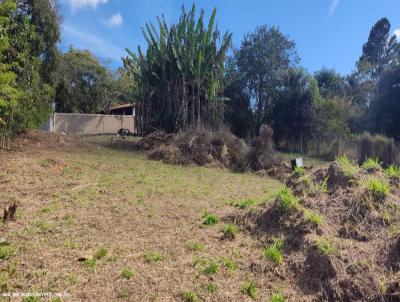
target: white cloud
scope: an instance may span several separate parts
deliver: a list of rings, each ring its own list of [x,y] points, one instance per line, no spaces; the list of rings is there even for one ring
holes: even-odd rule
[[[83,49],[87,49],[91,51],[95,54],[100,57],[107,58],[114,60],[120,60],[121,58],[126,56],[126,52],[122,49],[117,47],[103,39],[93,34],[84,32],[73,27],[65,24],[63,26],[64,35],[65,34],[70,38],[67,40],[72,40],[75,47]]]
[[[329,10],[328,15],[328,19],[332,17],[336,10],[339,4],[340,0],[332,0]]]
[[[397,28],[394,32],[394,35],[396,35],[397,39],[400,39],[400,27],[398,30]]]
[[[84,8],[90,6],[88,7],[96,8],[97,6],[106,4],[109,1],[107,0],[68,0],[68,1],[70,5],[73,10],[78,9]]]
[[[105,22],[109,27],[117,27],[122,25],[123,23],[123,19],[121,14],[119,13],[118,13],[109,17]]]

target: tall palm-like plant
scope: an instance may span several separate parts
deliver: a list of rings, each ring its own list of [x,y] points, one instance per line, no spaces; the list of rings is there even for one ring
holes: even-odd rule
[[[182,11],[179,21],[169,27],[163,17],[158,18],[158,29],[151,23],[146,24],[142,31],[147,43],[147,49],[145,54],[139,46],[137,54],[127,49],[129,56],[124,59],[125,66],[131,73],[138,83],[139,91],[137,106],[137,125],[140,134],[144,135],[156,129],[160,129],[170,132],[174,132],[203,125],[210,126],[217,124],[223,105],[221,95],[223,89],[224,63],[227,51],[231,44],[231,34],[227,32],[221,37],[220,33],[215,24],[216,9],[214,9],[207,26],[204,25],[204,11],[202,10],[196,22],[195,5],[188,13],[182,6]]]

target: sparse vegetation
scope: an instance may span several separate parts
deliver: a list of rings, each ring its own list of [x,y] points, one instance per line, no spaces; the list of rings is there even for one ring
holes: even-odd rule
[[[193,240],[190,240],[186,242],[186,246],[189,247],[187,248],[193,251],[200,251],[204,249],[204,244]]]
[[[235,238],[239,230],[236,224],[230,223],[231,224],[227,224],[223,225],[221,229],[223,234],[223,237],[231,240]]]
[[[357,163],[356,163],[351,160],[345,155],[341,155],[336,158],[336,160],[339,164],[345,175],[346,176],[351,180],[355,180],[357,174],[359,170]]]
[[[204,288],[208,291],[206,292],[212,293],[216,292],[218,290],[218,286],[216,284],[212,283],[208,283],[204,285]]]
[[[198,301],[198,297],[196,293],[195,292],[191,290],[188,290],[181,293],[182,299],[185,302],[194,302]]]
[[[265,257],[266,257],[272,261],[277,265],[280,265],[283,261],[283,246],[284,244],[282,239],[276,239],[273,244],[264,248],[264,253]]]
[[[256,284],[252,281],[248,281],[244,283],[241,289],[241,292],[246,295],[253,299],[256,299],[257,297],[257,288]]]
[[[314,241],[314,246],[319,253],[329,255],[335,255],[337,254],[337,250],[335,245],[333,241],[331,239],[322,237],[323,238],[319,238]]]
[[[270,302],[285,302],[285,299],[283,294],[281,293],[276,293],[272,295]]]
[[[294,171],[293,172],[293,176],[295,177],[299,177],[305,174],[305,169],[302,167],[295,167]]]
[[[219,221],[218,215],[217,217],[216,215],[206,212],[205,213],[203,216],[203,224],[209,226],[211,226],[217,224]]]
[[[304,214],[305,220],[311,223],[316,226],[320,226],[323,222],[323,218],[318,214],[310,210],[305,209],[304,212]]]
[[[146,253],[144,255],[145,260],[150,263],[157,262],[164,260],[164,256],[161,253],[154,251]]]
[[[128,267],[124,267],[121,274],[122,277],[129,280],[130,278],[134,276],[134,274],[132,270]]]
[[[277,203],[278,208],[282,210],[283,211],[292,211],[296,209],[299,205],[297,197],[295,196],[290,188],[286,187],[285,187],[279,191],[275,196]]]
[[[365,185],[368,191],[372,196],[375,202],[382,202],[390,192],[390,188],[389,184],[385,181],[384,180],[380,180],[374,177],[370,177],[366,180]]]
[[[206,265],[203,271],[204,273],[208,275],[212,275],[217,273],[219,269],[219,265],[218,264],[215,260],[210,260]]]
[[[15,249],[12,246],[8,245],[3,245],[5,246],[0,246],[0,259],[8,259],[15,253]]]
[[[395,179],[400,180],[400,167],[397,167],[393,165],[391,165],[384,170],[384,171],[387,177]]]
[[[108,255],[108,250],[106,248],[102,247],[103,248],[98,249],[95,253],[93,257],[94,259],[99,260],[103,258]]]
[[[236,271],[238,269],[238,265],[237,264],[233,259],[226,257],[222,257],[220,260],[223,266],[224,267],[228,269],[230,271]]]
[[[248,198],[243,199],[230,202],[231,205],[237,207],[241,209],[246,209],[251,207],[256,204],[256,201],[254,199]]]
[[[373,171],[381,169],[381,162],[379,162],[378,158],[368,158],[363,162],[362,167],[363,168],[368,171]]]

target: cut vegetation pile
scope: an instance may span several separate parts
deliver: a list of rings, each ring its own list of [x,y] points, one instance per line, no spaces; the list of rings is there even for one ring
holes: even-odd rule
[[[369,159],[361,167],[344,157],[340,157],[327,168],[296,169],[286,182],[286,186],[273,196],[271,203],[261,211],[251,211],[234,215],[234,219],[246,229],[265,246],[264,252],[272,267],[266,271],[275,270],[277,279],[289,281],[296,285],[302,296],[313,296],[312,301],[400,301],[399,279],[400,261],[400,239],[399,234],[400,212],[400,169],[393,167],[383,169],[376,160]]]
[[[140,149],[148,151],[149,158],[155,160],[161,160],[167,163],[187,165],[193,164],[203,166],[217,166],[229,168],[235,171],[257,170],[269,168],[278,163],[278,158],[275,152],[272,138],[273,134],[272,129],[265,125],[260,128],[260,136],[256,138],[249,147],[245,141],[236,137],[229,130],[221,130],[214,132],[204,129],[198,129],[185,132],[181,132],[175,135],[157,131],[141,139],[138,144]]]

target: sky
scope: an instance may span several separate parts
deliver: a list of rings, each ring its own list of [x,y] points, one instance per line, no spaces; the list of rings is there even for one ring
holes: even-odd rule
[[[354,70],[356,61],[361,54],[363,44],[367,41],[370,29],[380,18],[387,17],[392,25],[391,33],[400,36],[400,0],[235,0],[198,0],[194,1],[178,0],[59,0],[60,11],[63,17],[61,49],[66,52],[71,44],[77,49],[88,49],[92,52],[111,68],[122,66],[121,57],[126,55],[126,47],[135,52],[138,46],[145,48],[146,44],[141,31],[142,27],[149,21],[156,23],[156,17],[163,14],[169,23],[175,22],[179,17],[182,5],[189,9],[194,2],[198,9],[204,8],[207,19],[215,6],[217,10],[216,21],[221,32],[230,31],[233,35],[233,46],[238,48],[245,34],[253,32],[257,26],[266,24],[276,26],[286,35],[296,43],[297,51],[301,59],[300,64],[312,73],[324,67],[334,69],[344,75]]]

